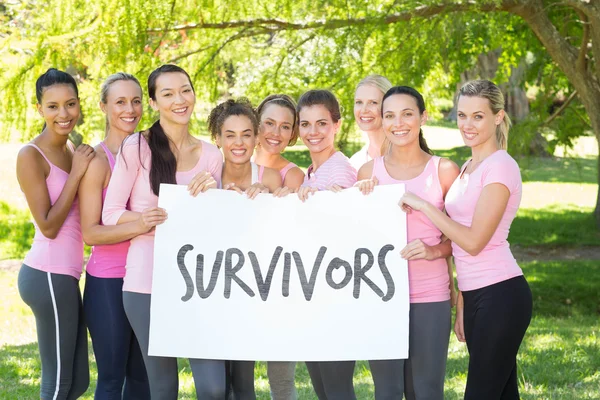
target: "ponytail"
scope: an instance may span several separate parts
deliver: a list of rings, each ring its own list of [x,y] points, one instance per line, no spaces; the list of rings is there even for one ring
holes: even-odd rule
[[[171,150],[170,145],[170,141],[161,126],[160,120],[155,122],[149,130],[148,143],[151,153],[151,166],[149,176],[151,187],[154,194],[158,196],[161,183],[176,184],[176,172],[177,164],[175,156]]]

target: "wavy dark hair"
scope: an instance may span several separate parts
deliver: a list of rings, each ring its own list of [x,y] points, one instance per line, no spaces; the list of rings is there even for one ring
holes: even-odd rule
[[[252,123],[254,134],[256,136],[258,132],[258,128],[259,124],[257,115],[249,100],[245,98],[240,98],[236,100],[230,99],[221,103],[211,110],[210,114],[207,121],[208,127],[213,141],[216,141],[217,137],[221,135],[221,130],[226,119],[231,116],[246,116]]]
[[[176,184],[176,179],[177,161],[175,156],[170,147],[170,140],[161,126],[159,118],[150,128],[147,140],[151,153],[150,182],[153,193],[158,196],[161,183],[165,183]],[[194,90],[192,82],[187,72],[183,69],[175,65],[170,64],[166,64],[152,71],[148,78],[148,93],[150,98],[155,101],[156,99],[156,86],[158,78],[165,73],[179,73],[183,74],[187,77],[192,90]]]
[[[419,110],[419,114],[422,114],[426,111],[425,104],[423,97],[417,90],[411,87],[405,86],[394,86],[386,92],[383,98],[382,103],[382,118],[383,116],[383,105],[386,99],[394,95],[409,95],[415,99]],[[422,128],[419,132],[419,143],[421,150],[433,156],[433,151],[429,148],[423,134]],[[386,152],[389,147],[390,142],[386,139],[382,147],[382,156]]]

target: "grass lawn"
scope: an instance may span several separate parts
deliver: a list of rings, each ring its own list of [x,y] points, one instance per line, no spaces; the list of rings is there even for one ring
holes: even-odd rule
[[[534,300],[534,317],[519,355],[519,383],[523,399],[600,399],[600,320],[598,316],[600,305],[600,266],[597,262],[585,261],[574,261],[569,263],[549,262],[542,263],[534,262],[524,264],[523,268],[532,289]],[[38,358],[34,319],[29,309],[20,299],[16,285],[17,272],[0,271],[0,291],[3,295],[0,312],[4,319],[0,332],[0,377],[0,399],[34,399],[38,393],[40,380],[40,364]],[[457,341],[452,333],[447,365],[445,399],[462,399],[465,385],[468,357],[465,346]],[[354,381],[359,399],[373,399],[372,381],[367,362],[359,362],[355,370]],[[187,361],[180,360],[180,399],[194,399],[192,374]],[[301,399],[315,399],[308,374],[303,364],[297,364],[296,383]],[[256,369],[256,391],[259,399],[270,399],[265,364],[260,362]],[[90,350],[91,386],[83,399],[92,399],[96,376],[96,367]]]

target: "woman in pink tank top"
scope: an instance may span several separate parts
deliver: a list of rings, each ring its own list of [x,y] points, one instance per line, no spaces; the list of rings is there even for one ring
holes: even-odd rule
[[[516,357],[532,315],[532,294],[521,270],[512,254],[507,240],[509,229],[519,207],[522,192],[520,171],[516,162],[506,151],[510,120],[504,109],[504,96],[498,87],[490,81],[479,80],[466,83],[460,90],[457,108],[458,126],[466,145],[472,149],[472,157],[462,168],[459,176],[451,186],[446,199],[447,215],[417,193],[406,192],[399,203],[406,212],[422,212],[452,241],[459,288],[461,292],[456,313],[455,331],[460,341],[466,341],[470,356],[465,399],[519,399]]]
[[[289,188],[282,189],[282,180],[277,169],[264,167],[250,161],[255,147],[259,123],[255,112],[251,104],[247,99],[242,98],[237,100],[230,99],[218,105],[211,111],[207,122],[211,137],[223,152],[224,158],[222,174],[222,189],[227,190],[234,190],[253,199],[260,193],[272,193],[277,196],[286,196],[289,192]],[[256,399],[254,384],[254,361],[227,361],[227,372],[231,380],[231,389],[236,399]]]
[[[220,181],[222,157],[216,146],[191,136],[189,129],[196,98],[192,82],[186,71],[175,65],[163,65],[152,72],[148,79],[148,92],[152,108],[158,112],[160,118],[149,130],[132,134],[123,141],[108,187],[102,213],[102,220],[105,225],[120,225],[139,220],[149,207],[155,210],[148,215],[147,222],[155,224],[162,223],[166,218],[165,210],[157,208],[160,183],[185,184],[192,195],[216,187]],[[123,304],[126,314],[141,348],[150,387],[150,399],[175,399],[178,395],[178,375],[177,358],[148,356],[154,243],[154,229],[131,239],[126,261],[126,269],[123,285]],[[195,384],[196,396],[204,399],[225,398],[225,366],[224,361],[189,359]]]
[[[38,78],[36,85],[37,109],[45,122],[42,132],[21,149],[17,158],[17,177],[34,219],[35,234],[31,248],[26,257],[20,270],[18,280],[19,294],[35,315],[39,350],[42,366],[41,399],[56,399],[77,398],[85,392],[89,384],[89,375],[87,349],[87,332],[85,327],[79,283],[83,261],[83,244],[76,195],[79,184],[95,154],[90,146],[83,144],[74,150],[68,139],[80,116],[80,106],[76,82],[73,77],[64,72],[52,68]]]
[[[275,94],[267,97],[261,102],[257,109],[259,123],[258,140],[255,156],[255,163],[278,170],[281,176],[283,186],[295,191],[300,187],[304,179],[304,174],[298,166],[284,158],[282,153],[287,146],[292,146],[296,143],[298,136],[298,125],[295,101],[289,96],[282,94]]]
[[[375,385],[375,399],[400,398],[405,395],[407,399],[444,399],[444,383],[451,319],[451,289],[453,281],[446,259],[451,253],[450,242],[442,240],[442,233],[423,213],[413,213],[407,217],[407,245],[400,253],[408,262],[409,287],[411,304],[409,321],[409,359],[403,360],[369,361]],[[427,120],[424,99],[417,90],[404,86],[396,86],[387,91],[382,100],[382,124],[385,135],[381,156],[367,163],[360,169],[358,185],[365,194],[369,193],[374,184],[404,184],[407,190],[414,191],[426,198],[440,210],[444,210],[444,199],[452,183],[458,174],[458,166],[452,161],[434,156],[425,141],[421,127]]]
[[[120,398],[123,392],[123,399],[150,398],[150,393],[142,356],[136,337],[127,319],[123,305],[122,290],[129,239],[149,231],[155,224],[145,222],[143,212],[138,220],[115,226],[104,226],[101,222],[102,207],[115,162],[116,155],[124,139],[135,131],[142,115],[142,89],[137,79],[132,75],[120,72],[107,77],[101,88],[100,106],[106,117],[106,138],[95,147],[97,155],[88,168],[79,187],[81,222],[84,241],[93,248],[86,269],[86,279],[83,302],[87,326],[92,340],[98,371],[98,376],[95,394],[96,399]],[[154,210],[150,207],[145,214]]]
[[[390,82],[386,77],[379,75],[369,75],[360,81],[356,88],[354,96],[354,118],[366,142],[363,148],[350,157],[351,164],[358,170],[366,163],[371,160],[381,155],[381,147],[385,139],[385,134],[382,127],[381,107],[383,96],[392,86]]]

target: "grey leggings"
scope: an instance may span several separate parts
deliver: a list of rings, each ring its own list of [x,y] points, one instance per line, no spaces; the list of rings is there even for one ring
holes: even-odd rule
[[[411,303],[410,308],[409,339],[409,360],[379,360],[369,361],[375,387],[375,400],[401,399],[404,392],[407,400],[444,400],[444,382],[451,321],[451,310],[450,301],[422,303]]]
[[[267,371],[271,392],[272,400],[297,400],[297,393],[295,387],[295,372],[296,362],[267,362]]]
[[[325,362],[306,362],[306,364],[314,390],[319,400],[355,400],[356,397],[353,385],[353,377],[355,361],[329,361]]]
[[[150,303],[151,295],[123,291],[123,304],[128,318],[140,345],[149,381],[152,400],[177,400],[178,394],[178,373],[177,358],[171,357],[148,356],[150,317]],[[225,361],[201,359],[189,359],[196,390],[197,399],[214,399],[223,400],[226,394]]]
[[[21,298],[31,309],[35,317],[39,350],[42,368],[42,376],[40,392],[40,399],[64,400],[77,399],[87,390],[89,383],[89,375],[87,337],[87,333],[84,321],[81,295],[77,279],[68,275],[50,273],[35,269],[23,264],[18,275],[18,287]]]

